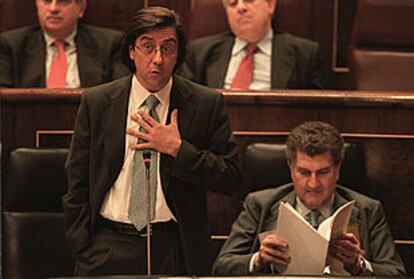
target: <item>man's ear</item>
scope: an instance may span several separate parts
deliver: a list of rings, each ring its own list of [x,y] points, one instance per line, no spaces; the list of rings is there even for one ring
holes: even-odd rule
[[[335,166],[336,170],[336,175],[335,173],[336,177],[336,181],[338,181],[340,176],[340,171],[342,164],[342,162],[339,163],[339,164]]]
[[[87,0],[82,0],[79,4],[80,8],[80,12],[78,16],[78,18],[82,18],[83,17],[87,7]],[[74,0],[76,1],[78,0]]]
[[[132,61],[134,61],[135,54],[134,56],[135,53],[134,50],[134,47],[130,46],[128,48],[129,56]]]
[[[277,0],[268,0],[269,2],[270,10],[271,12],[270,13],[272,17],[275,13],[277,6]]]
[[[291,180],[293,181],[293,173],[294,169],[292,168],[294,168],[293,163],[288,163],[288,168],[289,166]]]

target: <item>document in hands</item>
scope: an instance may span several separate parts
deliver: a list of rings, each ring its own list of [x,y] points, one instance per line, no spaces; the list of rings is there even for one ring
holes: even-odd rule
[[[285,270],[279,270],[280,273],[287,275],[322,275],[325,269],[328,251],[329,240],[347,231],[352,210],[354,206],[354,201],[351,201],[339,208],[333,215],[326,219],[319,225],[318,230],[314,228],[288,203],[280,202],[278,221],[276,235],[289,243],[289,249],[291,257],[291,261]]]

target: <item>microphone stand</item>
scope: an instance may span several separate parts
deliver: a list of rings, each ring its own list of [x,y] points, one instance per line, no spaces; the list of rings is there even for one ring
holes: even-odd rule
[[[146,218],[146,229],[147,249],[147,275],[150,276],[151,274],[151,191],[150,193],[151,187],[150,173],[151,157],[151,152],[147,150],[146,149],[143,153],[143,159],[145,167],[146,188],[147,190],[146,205],[147,203]]]

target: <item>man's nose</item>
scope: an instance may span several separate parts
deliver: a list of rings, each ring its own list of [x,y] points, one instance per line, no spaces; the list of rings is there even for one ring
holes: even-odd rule
[[[57,10],[59,5],[58,6],[57,0],[52,0],[54,1],[51,1],[49,5],[49,9],[54,11]]]
[[[244,0],[239,0],[237,1],[237,5],[236,7],[238,11],[244,11],[246,10],[246,6],[244,2]]]
[[[317,174],[311,174],[308,180],[308,187],[312,188],[316,188],[319,187],[319,180]]]
[[[154,50],[153,57],[152,61],[157,64],[161,64],[163,60],[163,57],[162,52],[160,48],[157,48]]]

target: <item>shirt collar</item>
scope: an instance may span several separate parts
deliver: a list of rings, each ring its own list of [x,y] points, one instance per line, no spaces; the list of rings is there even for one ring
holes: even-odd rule
[[[65,44],[69,45],[70,46],[74,46],[75,44],[74,39],[77,33],[77,32],[76,28],[69,36],[64,39]],[[46,32],[43,32],[47,47],[52,46],[55,40],[55,39]]]
[[[134,98],[134,103],[137,104],[138,108],[142,106],[149,95],[155,95],[160,102],[161,106],[164,106],[168,104],[169,100],[170,93],[172,86],[172,76],[165,86],[158,91],[154,93],[149,91],[143,87],[136,77],[137,76],[133,75],[131,90],[132,98]]]
[[[323,217],[325,219],[331,216],[333,211],[334,195],[332,195],[331,199],[323,206],[320,208],[318,208],[318,209]],[[305,216],[309,213],[310,209],[296,196],[296,209],[299,213],[301,216]]]
[[[273,29],[270,29],[266,36],[260,41],[259,41],[256,45],[258,49],[259,50],[265,54],[270,57],[272,48],[273,33]],[[242,51],[243,51],[246,46],[248,42],[237,37],[235,37],[235,42],[232,50],[232,54],[230,55],[234,56],[238,54]]]

